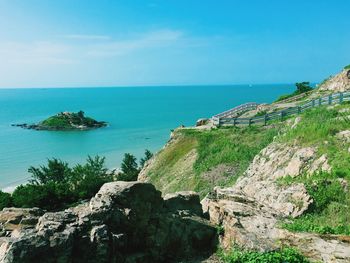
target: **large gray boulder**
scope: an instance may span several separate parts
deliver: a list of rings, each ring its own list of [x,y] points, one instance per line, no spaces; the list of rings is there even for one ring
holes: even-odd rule
[[[159,193],[152,184],[137,182],[114,182],[103,185],[99,192],[89,202],[64,211],[46,213],[37,218],[37,223],[31,228],[15,228],[12,232],[8,229],[8,234],[0,238],[0,262],[102,262],[169,262],[186,260],[194,256],[212,252],[216,245],[216,229],[208,221],[203,218],[198,196],[194,193],[180,195],[164,201]],[[0,213],[0,218],[8,211],[4,211]]]

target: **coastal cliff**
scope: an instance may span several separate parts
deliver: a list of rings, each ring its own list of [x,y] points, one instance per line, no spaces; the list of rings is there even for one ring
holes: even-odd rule
[[[350,175],[350,125],[349,121],[350,105],[346,104],[319,107],[277,123],[271,123],[264,127],[248,127],[217,129],[209,126],[190,129],[180,128],[174,131],[168,144],[146,164],[139,176],[139,180],[154,183],[162,190],[166,192],[181,188],[198,191],[206,195],[202,202],[204,211],[208,213],[211,222],[220,228],[220,245],[229,253],[236,246],[243,250],[264,252],[273,251],[286,247],[293,247],[313,262],[350,262],[350,193],[349,189]],[[313,98],[323,92],[336,92],[350,90],[347,70],[344,69],[341,73],[326,82],[302,99]],[[276,103],[264,106],[267,110],[299,104],[296,102],[285,104]],[[244,114],[253,115],[258,113],[254,110]],[[246,142],[253,141],[254,146]],[[254,156],[247,154],[254,152]]]
[[[264,126],[232,127],[218,128],[207,122],[198,127],[176,129],[163,149],[146,162],[136,182],[113,182],[104,184],[95,197],[77,206],[58,212],[46,212],[39,209],[5,208],[0,214],[0,262],[202,262],[245,262],[252,258],[258,262],[328,262],[344,263],[350,262],[350,114],[349,102],[336,105],[329,105],[312,108],[300,114],[268,123]],[[264,111],[291,106],[289,102],[264,105]],[[307,100],[324,91],[316,89],[301,100]],[[251,116],[259,114],[258,109],[243,113]],[[284,258],[280,255],[286,249],[293,252]],[[276,254],[275,261],[260,261]],[[206,261],[211,254],[215,255],[213,260]],[[290,102],[298,105],[298,100]]]

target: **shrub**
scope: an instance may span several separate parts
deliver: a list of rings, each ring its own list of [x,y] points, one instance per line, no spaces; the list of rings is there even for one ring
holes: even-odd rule
[[[4,209],[3,208],[12,206],[12,199],[11,194],[0,191],[0,210]]]
[[[145,163],[153,157],[153,154],[147,149],[146,148],[144,155],[145,155],[144,157],[140,159],[140,167],[143,168]]]
[[[338,179],[339,179],[339,172],[324,173],[318,173],[311,176],[304,175],[299,177],[293,178],[288,176],[278,181],[279,185],[289,185],[295,183],[302,183],[306,186],[307,191],[312,198],[313,202],[306,214],[298,218],[282,223],[282,227],[291,231],[298,232],[298,231],[315,232],[322,234],[341,234],[350,235],[350,215],[348,212],[348,208],[350,204],[350,199],[349,192],[345,190]],[[340,175],[346,177],[349,175],[341,173]]]
[[[50,182],[54,182],[57,183],[62,182],[69,181],[71,174],[71,169],[69,168],[67,163],[57,159],[53,158],[54,159],[49,159],[48,162],[47,166],[41,166],[37,168],[32,166],[28,169],[28,172],[32,174],[32,178],[31,183],[38,184],[45,184]]]
[[[350,65],[348,65],[343,68],[345,69],[350,69]]]
[[[139,170],[136,157],[129,153],[125,153],[124,158],[122,162],[121,167],[122,173],[119,174],[117,180],[126,181],[136,181],[140,170]]]
[[[12,195],[13,205],[17,207],[39,207],[48,210],[55,210],[64,208],[82,200],[89,198],[95,195],[102,185],[107,182],[112,181],[112,177],[108,174],[104,164],[106,159],[98,156],[93,158],[89,156],[86,163],[82,165],[79,164],[71,168],[64,162],[57,159],[48,160],[48,166],[32,167],[29,168],[29,172],[32,173],[32,179],[28,184],[19,186],[15,190]]]
[[[70,203],[75,201],[74,195],[70,192],[66,184],[62,184],[51,182],[41,185],[30,184],[18,186],[15,190],[12,195],[14,207],[39,207],[46,210],[55,210],[63,208]]]
[[[314,89],[310,86],[310,82],[301,82],[294,85],[296,85],[296,89],[293,93],[289,94],[286,94],[279,97],[275,102],[278,102],[295,96],[300,94],[308,92]]]
[[[234,246],[233,250],[226,254],[221,252],[218,256],[226,263],[282,263],[280,262],[287,263],[303,263],[310,262],[306,258],[293,248],[283,248],[279,250],[268,252],[258,252],[254,251],[242,250]]]

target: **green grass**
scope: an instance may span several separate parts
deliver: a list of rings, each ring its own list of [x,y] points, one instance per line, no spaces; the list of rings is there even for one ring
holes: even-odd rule
[[[52,116],[45,120],[41,123],[43,126],[52,127],[69,128],[71,128],[71,125],[68,119],[69,118],[64,118],[56,116]]]
[[[283,263],[306,263],[310,261],[302,255],[295,249],[286,247],[279,250],[268,252],[260,252],[244,250],[240,249],[241,248],[234,247],[229,253],[225,253],[221,251],[217,252],[219,257],[224,263]]]
[[[345,116],[350,113],[340,113],[339,110],[350,108],[348,104],[343,104],[332,109],[328,109],[325,107],[314,108],[302,114],[302,119],[296,128],[287,131],[285,135],[280,137],[279,141],[287,143],[292,145],[292,144],[296,143],[301,146],[312,146],[318,148],[318,155],[326,154],[334,172],[345,175],[350,173],[350,155],[348,151],[349,144],[338,139],[335,135],[341,131],[350,129],[350,122]]]
[[[293,178],[289,176],[283,178],[278,181],[278,185],[290,185],[296,183],[304,183],[308,193],[312,197],[313,201],[306,214],[298,218],[285,221],[287,222],[282,222],[281,226],[291,231],[298,232],[316,232],[322,234],[341,234],[350,235],[350,213],[348,212],[350,208],[350,193],[344,187],[339,179],[345,179],[338,176],[341,174],[335,173],[317,173],[311,176],[305,175]],[[349,174],[344,177],[348,178]]]
[[[253,126],[242,128],[224,128],[209,130],[184,129],[176,132],[177,139],[169,146],[161,151],[157,156],[155,164],[147,171],[147,175],[152,183],[153,183],[164,193],[177,191],[190,190],[197,191],[203,197],[216,186],[228,186],[233,184],[240,175],[245,171],[252,160],[259,151],[268,145],[277,134],[279,129]],[[220,171],[216,171],[219,165],[224,166],[228,166],[234,171],[226,174],[224,167]],[[211,173],[214,168],[215,171]]]
[[[302,119],[295,129],[288,130],[286,134],[278,139],[281,142],[293,145],[294,144],[304,147],[312,146],[317,149],[318,156],[325,154],[332,169],[331,173],[318,173],[311,175],[304,175],[293,178],[289,176],[280,179],[277,183],[281,185],[286,185],[296,183],[303,183],[314,202],[310,207],[306,214],[296,219],[293,219],[282,223],[282,227],[292,231],[298,231],[315,232],[323,234],[343,234],[350,235],[350,213],[348,212],[350,208],[350,193],[347,187],[341,184],[349,184],[350,180],[350,155],[348,151],[350,144],[340,139],[335,136],[338,132],[350,129],[350,122],[344,117],[350,113],[340,113],[339,110],[350,108],[346,103],[330,109],[323,107],[312,109],[306,112],[301,115]]]
[[[197,174],[208,171],[220,164],[236,165],[238,171],[238,175],[242,174],[252,160],[259,151],[268,145],[277,134],[277,129],[267,129],[255,126],[251,127],[237,128],[225,128],[208,131],[185,130],[181,132],[186,136],[195,138],[198,142],[197,150],[198,152],[198,158],[194,164],[194,168]]]
[[[294,93],[292,94],[285,94],[278,97],[277,100],[274,101],[277,102],[293,97],[296,96]]]

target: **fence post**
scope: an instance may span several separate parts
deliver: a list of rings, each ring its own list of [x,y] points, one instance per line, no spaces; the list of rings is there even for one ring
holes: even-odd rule
[[[234,128],[236,125],[236,118],[234,118],[233,123]]]
[[[298,108],[296,109],[298,109],[297,113],[300,114],[301,112],[301,107],[299,105]]]
[[[328,104],[331,105],[332,103],[332,95],[329,95],[328,98]]]
[[[312,107],[315,107],[315,100],[312,100]]]
[[[339,94],[339,102],[340,104],[343,103],[343,94],[341,91]]]
[[[265,114],[264,117],[264,126],[268,125],[267,124],[267,114]]]
[[[322,98],[319,98],[318,101],[318,105],[321,106],[322,104]]]
[[[283,121],[284,113],[284,111],[281,111],[281,121]]]
[[[249,118],[249,126],[251,126],[251,118]]]

